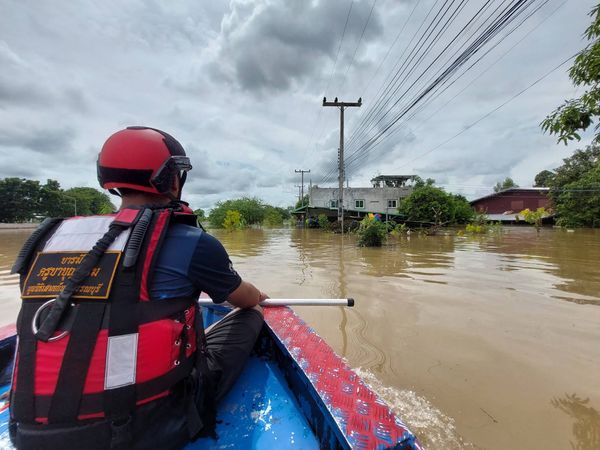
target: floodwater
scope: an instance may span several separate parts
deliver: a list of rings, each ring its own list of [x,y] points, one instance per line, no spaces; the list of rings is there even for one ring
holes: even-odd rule
[[[322,298],[355,297],[356,307],[299,307],[295,310],[329,342],[405,420],[428,449],[600,449],[600,231],[543,229],[539,234],[527,227],[505,227],[501,232],[483,236],[411,236],[399,238],[381,248],[357,248],[355,237],[336,235],[315,230],[281,229],[248,230],[230,233],[213,230],[229,251],[238,272],[273,297]],[[0,325],[14,321],[18,306],[18,280],[7,272],[28,231],[0,231]]]

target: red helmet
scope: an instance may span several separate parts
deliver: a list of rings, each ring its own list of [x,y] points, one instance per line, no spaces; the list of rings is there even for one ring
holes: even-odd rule
[[[192,168],[189,160],[181,144],[169,134],[154,128],[135,126],[117,132],[108,138],[100,152],[97,163],[97,172],[100,185],[106,189],[127,188],[157,194],[165,194],[169,192],[172,186],[174,176],[182,172],[181,181],[182,187],[186,177],[186,172]]]

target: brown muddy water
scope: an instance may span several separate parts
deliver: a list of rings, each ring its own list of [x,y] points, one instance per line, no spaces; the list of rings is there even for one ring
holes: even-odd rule
[[[483,236],[405,236],[381,248],[357,248],[355,237],[334,235],[316,230],[276,229],[233,232],[213,231],[229,252],[239,273],[273,297],[324,298],[355,297],[356,308],[324,307],[296,308],[297,312],[329,342],[406,421],[428,449],[600,449],[600,231],[543,229],[538,235],[532,228],[506,227],[500,233]],[[30,231],[0,231],[0,325],[15,321],[18,307],[18,279],[7,274],[19,248]]]

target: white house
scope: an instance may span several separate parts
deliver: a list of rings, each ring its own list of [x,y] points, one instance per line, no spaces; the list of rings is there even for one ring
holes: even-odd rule
[[[350,212],[356,212],[390,214],[396,214],[401,199],[407,197],[412,191],[412,186],[406,184],[410,181],[413,181],[415,175],[381,175],[372,179],[372,187],[352,187],[344,188],[344,210]],[[309,194],[309,208],[318,208],[337,209],[338,195],[339,188],[322,188],[315,185],[310,187]]]

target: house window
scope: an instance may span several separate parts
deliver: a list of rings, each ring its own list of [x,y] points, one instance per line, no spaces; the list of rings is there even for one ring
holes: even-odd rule
[[[390,208],[397,208],[397,201],[396,199],[392,199],[387,201],[387,207]]]
[[[516,200],[518,201],[511,201],[511,210],[516,213],[517,213],[523,210],[524,208],[524,201],[520,200]]]
[[[330,202],[329,207],[333,209],[337,209],[338,205],[338,201],[336,200],[330,200]]]
[[[362,200],[355,200],[355,208],[359,209],[360,208],[364,208],[364,200],[360,199]]]

